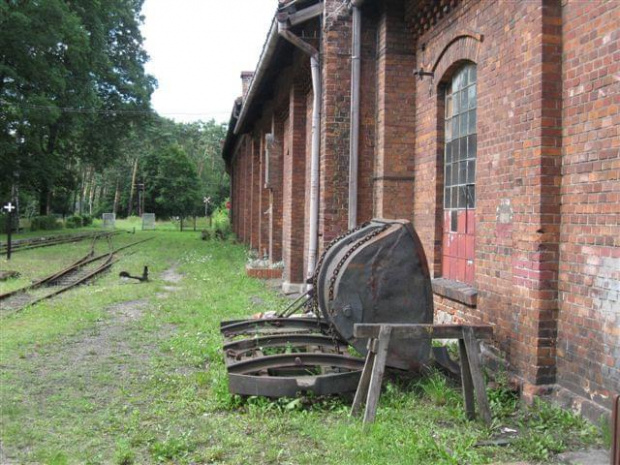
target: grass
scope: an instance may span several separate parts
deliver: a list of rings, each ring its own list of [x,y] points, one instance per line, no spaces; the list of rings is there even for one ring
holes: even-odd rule
[[[408,380],[392,377],[385,383],[376,423],[365,429],[359,420],[349,417],[351,397],[281,399],[245,398],[229,395],[218,326],[221,319],[241,318],[256,312],[283,308],[287,304],[258,281],[244,276],[245,249],[227,242],[201,241],[198,234],[171,230],[116,235],[114,247],[145,237],[155,238],[134,249],[93,285],[83,287],[0,320],[0,442],[7,460],[56,464],[90,463],[141,464],[149,463],[302,464],[384,464],[391,463],[473,464],[525,460],[550,461],[557,451],[600,442],[599,432],[576,416],[540,402],[529,409],[522,408],[509,390],[501,386],[489,392],[495,421],[490,428],[465,420],[459,387],[439,373]],[[9,264],[29,280],[53,270],[85,253],[89,244],[83,243],[17,252]],[[509,447],[478,446],[477,442],[499,437],[506,426],[519,432]],[[144,284],[122,282],[117,276],[120,269],[138,275],[147,264],[153,280]],[[177,282],[164,281],[165,272],[183,278]],[[132,231],[131,222],[118,225]]]

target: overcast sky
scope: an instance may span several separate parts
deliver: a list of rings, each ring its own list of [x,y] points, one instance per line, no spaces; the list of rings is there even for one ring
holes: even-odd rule
[[[143,9],[145,20],[142,30],[145,40],[145,47],[151,58],[145,69],[158,79],[158,87],[152,98],[152,106],[160,115],[184,122],[213,119],[219,122],[228,122],[234,101],[241,93],[240,72],[246,70],[251,71],[255,69],[278,3],[277,0],[146,0]]]

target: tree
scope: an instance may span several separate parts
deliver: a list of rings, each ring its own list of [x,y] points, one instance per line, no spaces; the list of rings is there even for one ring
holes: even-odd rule
[[[48,213],[54,188],[66,186],[66,171],[77,168],[81,164],[88,164],[99,170],[108,165],[118,155],[118,142],[132,122],[143,120],[143,115],[150,112],[149,103],[155,80],[144,73],[144,64],[148,58],[142,47],[142,39],[139,29],[142,0],[120,0],[71,2],[66,0],[46,0],[41,2],[25,1],[0,2],[0,148],[1,158],[0,183],[5,190],[17,183],[25,190],[38,193],[41,213]]]
[[[153,162],[156,163],[156,175],[150,179],[145,179],[146,193],[147,197],[154,201],[153,208],[157,216],[166,217],[178,216],[182,219],[187,216],[194,214],[197,208],[201,203],[202,198],[198,188],[198,177],[194,166],[184,150],[177,144],[173,144],[164,147],[151,158],[149,166],[153,167]]]

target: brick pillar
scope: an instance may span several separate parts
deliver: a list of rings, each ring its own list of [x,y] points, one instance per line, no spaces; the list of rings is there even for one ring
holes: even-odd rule
[[[339,8],[341,2],[329,1],[326,5],[326,16],[321,48],[322,80],[322,100],[320,166],[319,235],[319,251],[334,238],[346,230],[348,224],[349,139],[350,129],[351,27],[351,16],[346,9]]]
[[[517,109],[523,116],[529,136],[524,142],[523,150],[515,164],[515,181],[512,271],[513,277],[513,313],[520,324],[517,361],[526,381],[525,395],[534,394],[537,390],[532,385],[547,385],[555,382],[556,366],[556,346],[558,307],[558,277],[559,255],[561,164],[562,88],[561,6],[558,1],[540,0],[540,5],[533,5],[530,11],[532,27],[530,45],[532,52],[527,74],[523,78],[523,85],[527,99],[520,99]]]
[[[244,136],[243,149],[242,147],[243,165],[243,178],[244,180],[242,189],[243,193],[243,230],[242,234],[243,242],[247,244],[249,241],[249,235],[250,229],[249,225],[250,215],[250,185],[251,175],[249,159],[250,161],[250,154],[248,140],[247,136]]]
[[[413,73],[415,66],[414,41],[403,20],[405,15],[403,2],[391,0],[385,2],[378,27],[377,74],[377,142],[375,170],[375,186],[374,191],[375,215],[379,217],[413,219],[414,171],[415,119],[415,77]]]
[[[260,257],[267,256],[269,255],[269,241],[270,219],[270,191],[266,186],[266,146],[265,133],[261,131],[260,136],[260,180],[259,187],[260,191],[259,206],[259,236],[258,245]]]
[[[283,241],[284,279],[285,283],[302,283],[304,279],[303,265],[304,249],[303,251],[305,223],[304,207],[305,201],[305,191],[303,187],[305,183],[305,122],[306,118],[305,105],[305,97],[298,86],[292,85],[289,100],[289,115],[284,129],[285,135],[283,161]]]
[[[259,244],[260,212],[260,192],[261,188],[260,183],[260,163],[259,142],[255,136],[253,136],[250,142],[251,150],[250,160],[251,166],[251,182],[250,186],[251,192],[251,218],[250,225],[251,229],[250,238],[250,247],[253,249],[258,251]]]
[[[233,162],[229,172],[230,182],[230,193],[229,191],[230,205],[231,207],[229,211],[232,232],[237,236],[236,225],[236,219],[235,217],[237,208],[235,204],[237,200],[236,193],[236,176],[235,174],[236,168]]]
[[[360,224],[371,219],[374,215],[373,195],[374,179],[376,123],[377,102],[376,87],[377,63],[377,37],[376,18],[364,15],[362,19],[361,73],[360,114],[359,167],[358,180],[358,213],[357,222]]]
[[[282,261],[282,242],[283,220],[282,212],[283,206],[283,157],[282,144],[284,128],[283,122],[274,116],[272,119],[272,130],[273,140],[269,149],[270,179],[270,221],[269,258],[271,263]]]
[[[243,242],[242,231],[243,233],[242,223],[243,225],[243,193],[242,189],[243,183],[243,162],[242,151],[238,150],[235,154],[235,170],[236,176],[238,180],[237,185],[237,199],[236,203],[237,209],[236,214],[236,219],[237,227],[236,232],[238,241]]]

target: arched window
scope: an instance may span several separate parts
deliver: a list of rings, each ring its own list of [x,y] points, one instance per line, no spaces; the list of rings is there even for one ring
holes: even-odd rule
[[[445,96],[445,126],[444,173],[444,207],[442,277],[470,284],[474,283],[474,246],[476,193],[475,184],[477,145],[477,133],[476,129],[477,115],[477,90],[476,86],[477,74],[475,64],[467,64],[457,70],[447,85]]]

